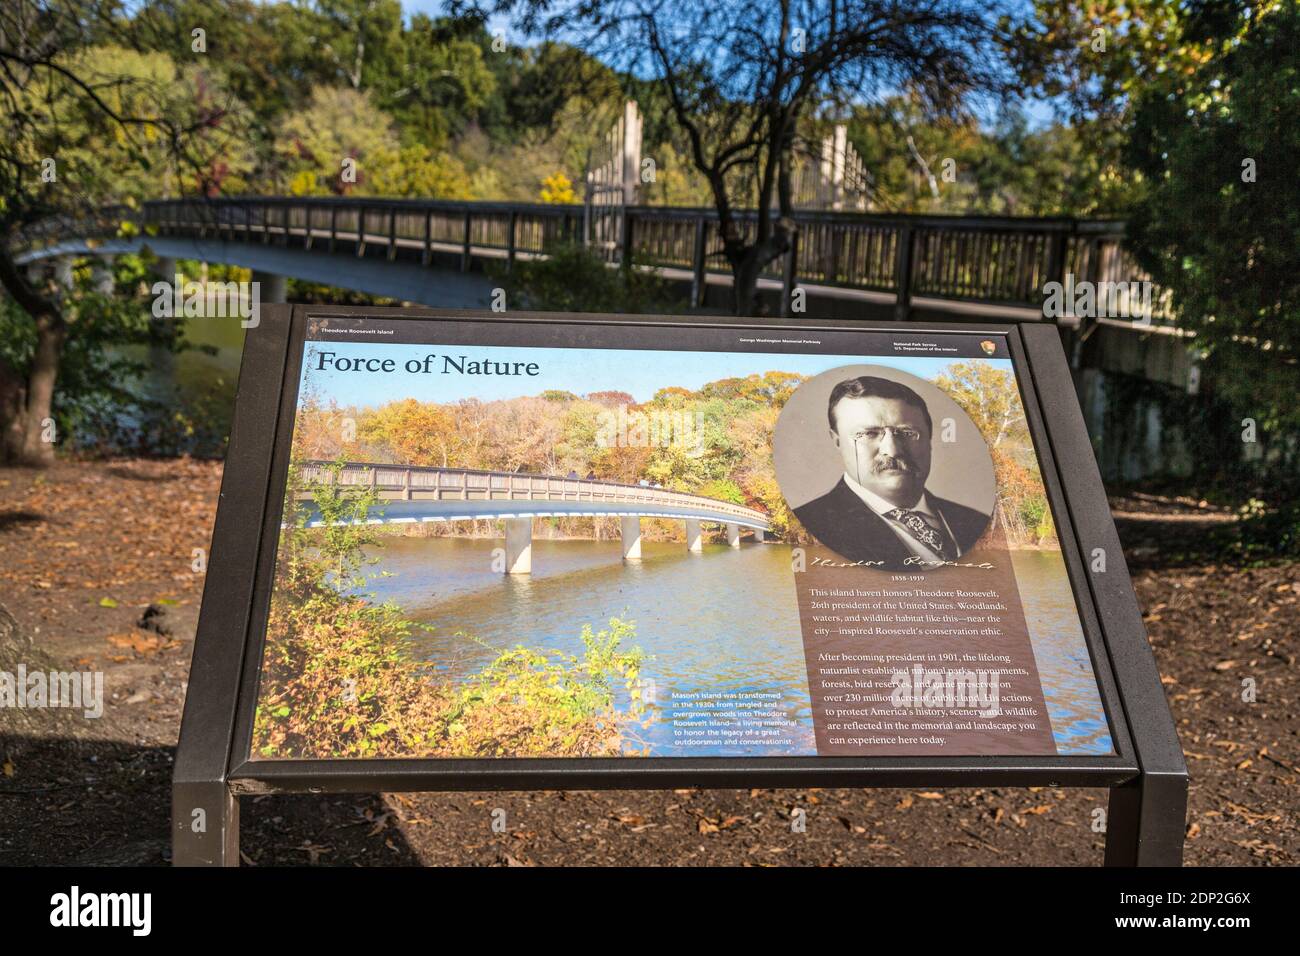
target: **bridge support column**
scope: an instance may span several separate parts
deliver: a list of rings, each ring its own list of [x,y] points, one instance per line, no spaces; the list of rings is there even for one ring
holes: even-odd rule
[[[620,528],[624,561],[639,561],[642,557],[642,539],[640,518],[636,516],[621,516],[620,521]]]
[[[754,534],[755,542],[762,543],[765,539],[765,534],[764,530],[760,528],[756,528],[754,530]]]
[[[686,517],[685,521],[687,544],[688,550],[692,552],[702,552],[702,539],[701,520]]]
[[[730,547],[735,548],[740,548],[740,529],[738,524],[734,523],[726,523],[727,540]]]
[[[504,519],[506,546],[506,574],[531,574],[531,552],[533,521],[532,517]]]
[[[114,256],[101,256],[95,258],[92,270],[92,280],[95,291],[104,295],[111,295],[114,291],[115,284],[113,270]]]
[[[57,283],[65,289],[71,289],[74,284],[73,268],[74,260],[72,256],[60,256],[54,260],[54,276]]]
[[[284,304],[287,300],[287,280],[285,276],[266,272],[254,271],[252,275],[252,281],[260,283],[260,304]]]

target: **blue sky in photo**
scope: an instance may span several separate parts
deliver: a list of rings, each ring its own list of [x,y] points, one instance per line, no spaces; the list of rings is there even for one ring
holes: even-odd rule
[[[933,357],[665,351],[419,345],[396,343],[308,342],[304,348],[334,353],[337,358],[395,359],[395,372],[315,370],[316,361],[304,361],[300,387],[310,382],[321,401],[335,400],[339,406],[374,407],[410,397],[425,402],[451,403],[470,397],[485,401],[536,395],[553,388],[581,395],[602,391],[629,392],[638,403],[649,400],[662,387],[677,386],[694,390],[714,380],[780,370],[810,376],[846,364],[880,364],[932,380],[950,363],[972,359]],[[440,371],[408,373],[402,367],[408,360],[421,360],[428,354],[503,362],[536,362],[540,367],[537,377],[502,377],[441,372],[441,358],[432,366]],[[1010,360],[979,359],[995,368],[1012,370]]]

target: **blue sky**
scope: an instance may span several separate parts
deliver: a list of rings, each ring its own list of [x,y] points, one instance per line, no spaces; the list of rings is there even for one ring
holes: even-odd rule
[[[599,391],[625,391],[638,402],[649,400],[661,387],[678,386],[694,390],[711,381],[775,370],[811,375],[845,364],[883,364],[932,380],[946,365],[961,359],[930,357],[888,357],[753,353],[691,352],[661,352],[505,347],[416,345],[392,343],[310,342],[306,346],[333,353],[339,358],[395,359],[396,372],[361,372],[315,371],[304,361],[301,385],[310,381],[322,401],[333,399],[341,406],[377,406],[405,398],[444,403],[471,397],[486,401],[538,394],[548,389],[565,390],[581,395]],[[536,362],[540,367],[537,377],[500,377],[403,371],[404,362],[431,354],[504,362]],[[995,368],[1012,369],[1008,360],[986,360]],[[441,358],[433,367],[442,368]]]

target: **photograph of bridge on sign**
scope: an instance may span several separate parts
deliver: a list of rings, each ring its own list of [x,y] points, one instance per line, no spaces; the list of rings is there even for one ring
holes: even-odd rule
[[[641,517],[683,519],[688,549],[697,552],[702,550],[702,523],[707,522],[724,526],[729,546],[739,548],[742,528],[753,530],[755,541],[761,541],[770,524],[762,512],[719,499],[679,493],[658,487],[610,482],[580,478],[415,466],[408,467],[350,462],[335,473],[326,462],[303,462],[301,474],[308,489],[299,493],[298,501],[311,501],[310,484],[315,481],[331,482],[341,486],[367,487],[375,491],[382,506],[368,522],[400,524],[498,519],[505,521],[506,554],[504,567],[508,573],[525,574],[531,571],[533,519],[559,517],[618,517],[624,560],[638,560],[641,556]],[[308,518],[308,527],[321,525],[321,518]]]

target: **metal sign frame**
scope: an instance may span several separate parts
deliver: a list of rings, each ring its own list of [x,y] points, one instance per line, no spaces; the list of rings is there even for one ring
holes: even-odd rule
[[[317,306],[263,307],[260,324],[246,334],[230,442],[226,459],[174,771],[172,828],[173,862],[178,865],[238,865],[239,796],[271,793],[493,790],[802,787],[1104,787],[1110,789],[1105,858],[1106,865],[1180,865],[1189,782],[1186,767],[1056,329],[1050,324],[1002,322],[917,323],[559,314]],[[531,326],[568,326],[578,343],[596,327],[631,329],[654,349],[687,348],[699,328],[847,332],[941,332],[1004,336],[1008,344],[1085,636],[1117,752],[1112,756],[790,757],[545,758],[282,760],[247,760],[271,577],[276,549],[307,319],[328,316],[460,323],[483,344]],[[1087,560],[1099,548],[1107,555],[1107,571],[1093,573]]]

